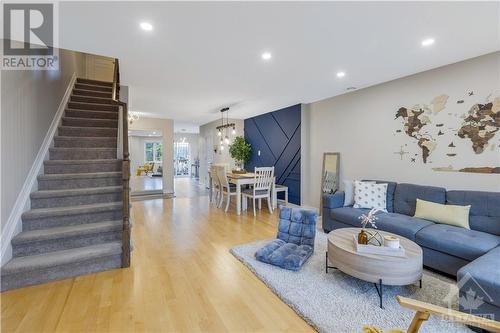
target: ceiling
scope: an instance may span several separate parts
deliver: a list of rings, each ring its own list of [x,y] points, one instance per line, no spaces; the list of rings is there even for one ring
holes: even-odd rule
[[[189,124],[202,124],[218,118],[220,107],[231,106],[230,117],[245,118],[294,104],[310,102],[345,93],[350,86],[361,88],[495,51],[500,50],[500,2],[266,2],[63,2],[59,4],[60,47],[119,58],[122,83],[130,87],[130,109],[148,115],[173,119]],[[153,25],[153,31],[142,31],[138,25],[145,20]],[[422,39],[433,37],[436,44],[426,48],[421,46]],[[272,60],[264,61],[261,57],[262,52],[271,52]],[[335,76],[340,70],[347,74],[342,79]]]
[[[162,132],[153,131],[145,130],[129,130],[128,132],[129,136],[144,137],[162,137]]]
[[[185,133],[198,134],[199,132],[199,125],[196,124],[192,122],[180,121],[174,121],[174,133]]]

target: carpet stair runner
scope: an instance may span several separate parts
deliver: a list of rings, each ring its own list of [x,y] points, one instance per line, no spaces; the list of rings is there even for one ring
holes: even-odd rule
[[[117,159],[118,108],[112,104],[112,83],[78,78],[75,84],[63,118],[53,145],[49,150],[49,160],[44,162],[44,173],[38,176],[38,190],[30,194],[31,209],[22,215],[22,231],[12,239],[13,257],[1,270],[1,291],[121,267],[122,239],[122,183],[121,160]]]

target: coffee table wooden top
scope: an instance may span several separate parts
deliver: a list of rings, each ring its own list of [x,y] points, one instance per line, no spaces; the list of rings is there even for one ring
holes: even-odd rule
[[[382,236],[391,235],[399,238],[401,246],[405,249],[406,257],[397,257],[357,252],[353,241],[353,236],[358,234],[361,228],[341,228],[333,231],[328,234],[328,260],[330,264],[345,273],[368,282],[379,283],[381,278],[383,285],[406,285],[414,283],[421,279],[423,266],[422,250],[419,245],[410,240],[398,235],[382,231],[378,231]]]

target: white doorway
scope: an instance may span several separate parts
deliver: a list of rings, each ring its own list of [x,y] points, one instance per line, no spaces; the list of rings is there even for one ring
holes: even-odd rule
[[[157,130],[129,130],[129,146],[131,166],[131,175],[130,184],[132,196],[163,194],[163,160],[164,152],[162,131]]]
[[[178,141],[174,141],[174,177],[190,177],[190,168],[192,159],[191,154],[191,147],[189,141],[188,143],[185,136]]]
[[[203,191],[199,190],[199,171],[200,161],[199,150],[200,144],[199,127],[195,126],[188,126],[184,123],[176,125],[176,132],[174,132],[173,155],[174,184],[175,194],[176,198],[183,198],[203,195]]]

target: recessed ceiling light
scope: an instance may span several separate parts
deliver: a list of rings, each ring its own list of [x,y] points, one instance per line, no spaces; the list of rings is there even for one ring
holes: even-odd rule
[[[153,28],[152,24],[151,24],[147,22],[141,22],[140,25],[141,29],[145,30],[146,31],[152,31],[153,29]]]
[[[264,52],[261,56],[263,60],[270,60],[272,58],[272,54],[268,52]]]
[[[432,38],[426,38],[428,39],[424,39],[421,43],[422,46],[426,47],[434,44],[435,42],[436,41]]]
[[[340,71],[342,72],[339,72],[335,75],[340,78],[341,78],[345,76],[346,74],[347,73]]]

